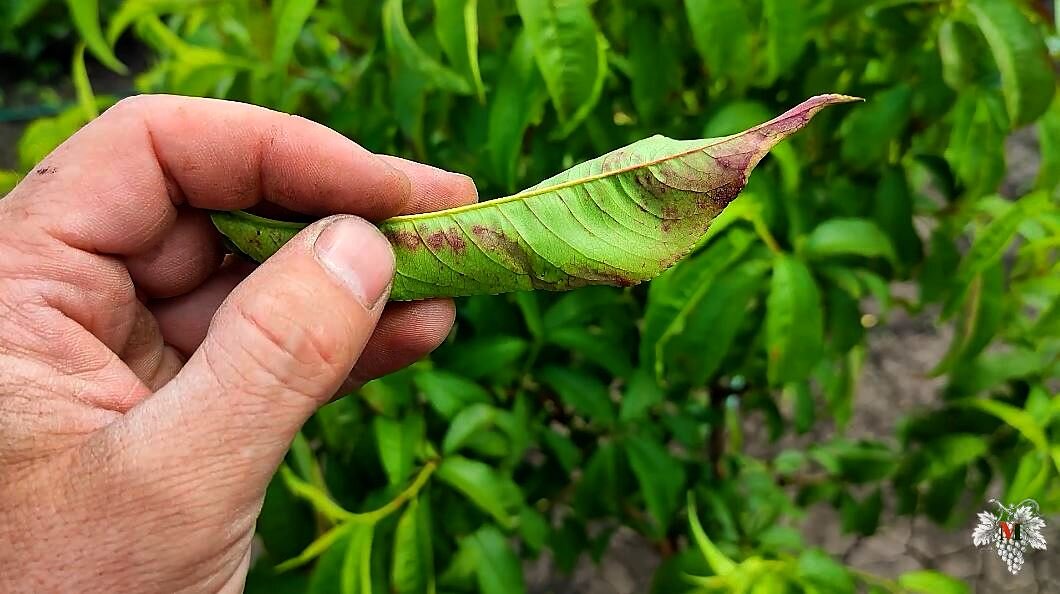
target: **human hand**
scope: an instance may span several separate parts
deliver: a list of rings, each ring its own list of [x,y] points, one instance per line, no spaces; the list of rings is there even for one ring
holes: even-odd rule
[[[354,216],[334,216],[313,224],[256,271],[239,262],[222,263],[221,241],[203,209],[245,209],[263,202],[316,217],[349,212],[372,220],[472,203],[477,195],[471,179],[393,157],[375,156],[336,133],[306,120],[234,102],[148,95],[120,102],[53,152],[0,204],[0,533],[0,592],[100,591],[113,592],[242,591],[255,523],[268,482],[302,423],[340,390],[402,367],[429,352],[445,338],[455,316],[451,301],[386,304],[394,262],[388,243],[372,225]]]

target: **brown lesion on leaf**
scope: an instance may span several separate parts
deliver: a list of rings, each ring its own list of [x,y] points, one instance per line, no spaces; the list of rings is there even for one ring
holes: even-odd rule
[[[384,235],[392,245],[404,248],[413,251],[422,246],[422,242],[419,235],[415,232],[404,229],[385,229]]]
[[[427,228],[423,226],[422,230],[426,235],[426,245],[433,251],[437,252],[449,246],[453,252],[458,254],[463,253],[466,249],[466,242],[459,229],[455,227],[442,230],[437,230],[429,233]]]
[[[507,236],[503,231],[479,224],[473,224],[470,230],[475,237],[480,248],[499,255],[530,277],[533,284],[537,281],[533,273],[533,267],[523,245]],[[535,288],[542,288],[534,284]]]

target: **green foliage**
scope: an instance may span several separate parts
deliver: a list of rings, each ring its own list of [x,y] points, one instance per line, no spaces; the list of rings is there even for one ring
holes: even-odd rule
[[[737,133],[813,94],[834,91],[867,98],[864,104],[829,111],[766,158],[689,257],[646,286],[461,298],[455,332],[430,360],[372,383],[318,412],[268,491],[258,531],[265,548],[248,581],[248,591],[523,592],[520,559],[547,552],[567,570],[584,554],[598,559],[615,527],[626,526],[644,535],[666,557],[653,582],[655,592],[967,592],[963,583],[931,571],[912,571],[892,581],[857,572],[804,543],[798,531],[802,508],[835,506],[844,531],[868,536],[884,524],[886,509],[962,527],[992,486],[1014,500],[1033,496],[1049,514],[1060,507],[1060,407],[1055,380],[1060,374],[1060,285],[1056,255],[1060,226],[1060,102],[1055,91],[1056,31],[1024,1],[897,2],[891,0],[622,2],[578,0],[317,0],[132,0],[70,3],[24,2],[0,14],[0,53],[23,46],[37,73],[49,71],[39,53],[62,36],[53,28],[81,31],[88,56],[117,69],[114,44],[137,44],[152,56],[136,83],[140,90],[221,97],[261,104],[324,122],[372,150],[414,158],[473,176],[485,198],[504,195],[654,133],[682,139]],[[924,410],[904,412],[894,439],[878,441],[845,438],[869,329],[895,308],[935,316],[954,328],[952,348],[940,361],[925,362],[940,379],[939,399]],[[0,172],[0,192],[110,101],[95,97],[78,57],[73,69],[78,101],[66,111],[31,123],[18,147],[18,172]],[[1042,160],[1037,175],[998,195],[1006,170],[1005,137],[1026,125],[1039,137]],[[743,449],[749,426],[765,426],[770,441],[814,430],[813,444],[761,458]],[[83,50],[63,44],[61,71]],[[891,290],[901,280],[919,292]]]

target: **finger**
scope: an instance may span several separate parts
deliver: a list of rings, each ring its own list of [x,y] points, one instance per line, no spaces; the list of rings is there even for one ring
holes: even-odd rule
[[[369,342],[351,375],[351,379],[354,386],[401,369],[422,358],[439,346],[447,338],[455,317],[455,305],[448,298],[414,302],[393,302],[388,305]]]
[[[98,253],[129,255],[151,248],[174,223],[177,215],[173,204],[186,203],[197,208],[228,210],[246,208],[266,198],[294,211],[315,215],[351,213],[378,220],[400,213],[411,197],[409,180],[403,173],[338,133],[308,120],[244,104],[216,100],[168,96],[142,96],[124,100],[89,124],[47,157],[13,195],[19,201],[46,191],[47,198],[35,210],[37,224],[74,247]]]
[[[235,259],[226,264],[205,282],[192,292],[173,298],[154,301],[149,306],[159,326],[164,341],[186,357],[190,357],[206,337],[211,320],[222,303],[228,296],[254,269],[252,265],[241,259]]]
[[[218,269],[223,259],[223,252],[219,235],[210,221],[207,213],[198,209],[180,208],[172,228],[155,245],[143,252],[127,257],[125,262],[130,275],[138,290],[147,297],[158,298],[173,297],[187,293],[200,285]]]
[[[455,315],[455,308],[451,300],[427,300],[416,302],[394,302],[387,304],[372,336],[352,374],[352,385],[357,385],[402,368],[430,353],[447,337]],[[249,265],[239,263],[224,268],[194,292],[176,298],[157,301],[150,306],[165,342],[187,357],[197,349],[206,336],[211,318],[227,296],[249,272]]]
[[[409,201],[402,210],[400,214],[415,214],[435,211],[474,203],[478,201],[478,190],[470,177],[401,158],[382,154],[381,159],[407,176],[411,184],[411,193]]]
[[[296,432],[317,407],[328,400],[352,369],[372,333],[388,293],[393,270],[393,256],[388,243],[372,225],[355,217],[332,217],[307,228],[238,286],[218,310],[203,344],[171,382],[128,413],[109,435],[111,452],[120,452],[123,467],[154,476],[156,489],[187,489],[188,473],[180,469],[194,467],[214,470],[195,474],[193,489],[214,506],[241,506],[256,503]],[[176,469],[169,474],[159,469]]]

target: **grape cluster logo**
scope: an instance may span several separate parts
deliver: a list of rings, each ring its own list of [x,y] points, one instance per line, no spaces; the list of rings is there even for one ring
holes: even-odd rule
[[[1027,549],[1046,550],[1047,544],[1042,532],[1046,525],[1041,517],[1038,503],[1030,498],[1017,504],[1007,506],[992,498],[990,502],[998,507],[998,514],[985,511],[978,513],[979,522],[973,532],[973,544],[978,547],[993,546],[1000,559],[1005,562],[1010,573],[1014,575],[1020,571],[1024,563]]]

